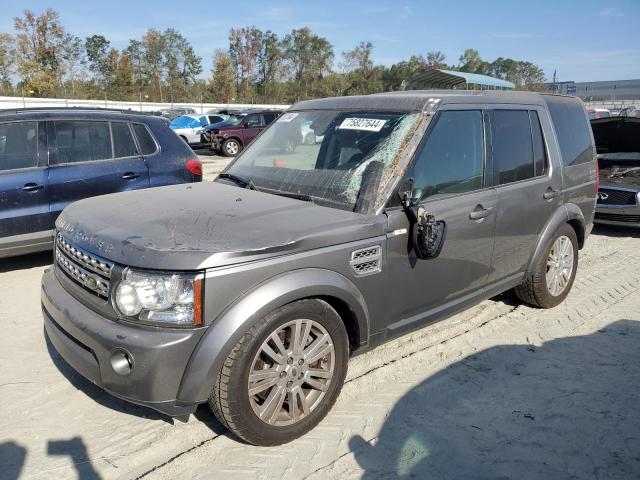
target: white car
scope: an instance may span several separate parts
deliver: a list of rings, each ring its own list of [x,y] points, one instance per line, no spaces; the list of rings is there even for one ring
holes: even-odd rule
[[[216,114],[211,115],[185,115],[175,118],[170,124],[171,127],[177,135],[190,145],[196,145],[201,143],[200,137],[202,132],[203,127],[212,124],[222,122],[228,118],[228,115]]]

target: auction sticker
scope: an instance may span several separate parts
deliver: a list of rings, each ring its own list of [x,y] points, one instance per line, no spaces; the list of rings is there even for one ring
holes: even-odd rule
[[[291,113],[286,113],[280,116],[277,121],[280,122],[290,122],[298,116],[298,113],[290,112]]]
[[[375,119],[369,118],[345,118],[338,128],[340,129],[355,130],[362,130],[366,131],[379,132],[388,120]]]

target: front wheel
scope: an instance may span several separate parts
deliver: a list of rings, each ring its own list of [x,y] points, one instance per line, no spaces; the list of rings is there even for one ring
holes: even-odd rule
[[[576,274],[578,259],[578,245],[576,232],[570,225],[565,224],[560,227],[547,246],[546,255],[542,256],[535,266],[532,274],[522,284],[515,288],[515,292],[519,299],[532,305],[543,308],[552,308],[561,303],[567,296],[573,284]]]
[[[328,412],[337,399],[346,375],[348,356],[348,340],[342,320],[334,309],[326,302],[316,299],[306,299],[286,305],[265,316],[240,339],[225,361],[209,399],[209,404],[217,418],[236,435],[250,443],[257,445],[276,445],[288,442],[304,434],[316,426]]]
[[[221,150],[224,156],[231,157],[236,156],[240,151],[242,147],[239,141],[235,139],[226,139],[222,144]]]

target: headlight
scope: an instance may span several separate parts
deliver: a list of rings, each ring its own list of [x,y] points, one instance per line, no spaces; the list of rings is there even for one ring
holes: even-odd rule
[[[117,285],[113,294],[113,303],[116,309],[121,315],[144,322],[178,326],[202,326],[202,276],[165,273],[159,274],[135,270],[128,268],[123,271],[122,279]]]

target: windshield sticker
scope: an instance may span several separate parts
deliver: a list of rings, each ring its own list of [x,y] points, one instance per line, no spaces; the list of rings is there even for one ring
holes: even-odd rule
[[[376,119],[366,118],[346,118],[337,129],[357,130],[370,131],[375,132],[379,132],[382,128],[387,122],[387,120]]]
[[[298,113],[289,112],[291,113],[286,113],[280,116],[277,121],[280,122],[290,122],[298,116]]]

